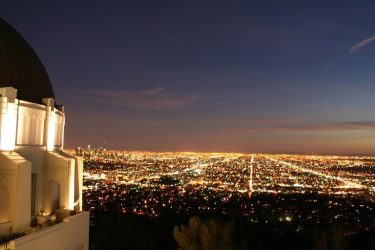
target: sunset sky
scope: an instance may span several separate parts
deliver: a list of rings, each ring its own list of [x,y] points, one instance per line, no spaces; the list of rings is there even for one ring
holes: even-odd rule
[[[132,150],[174,151],[284,152],[366,154],[375,154],[375,2],[367,1],[143,1],[51,1],[1,0],[0,5],[0,16],[17,29],[31,44],[45,65],[54,87],[57,103],[64,104],[67,117],[65,147],[87,146]]]

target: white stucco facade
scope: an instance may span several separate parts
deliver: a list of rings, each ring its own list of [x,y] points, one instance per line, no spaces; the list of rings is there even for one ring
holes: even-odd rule
[[[81,158],[66,154],[63,150],[65,115],[63,107],[57,109],[52,98],[43,99],[44,105],[25,101],[17,99],[17,90],[11,87],[0,88],[0,237],[13,237],[17,234],[25,235],[8,242],[5,246],[9,249],[36,249],[40,250],[49,249],[88,249],[88,233],[89,217],[87,212],[82,212],[82,180],[83,164]]]

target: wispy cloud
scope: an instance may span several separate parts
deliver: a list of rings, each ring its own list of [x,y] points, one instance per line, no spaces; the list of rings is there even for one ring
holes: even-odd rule
[[[375,132],[375,121],[366,121],[344,122],[320,123],[316,123],[299,121],[295,119],[278,119],[274,120],[273,119],[269,120],[265,120],[243,121],[233,121],[227,129],[232,132],[239,135],[247,135],[256,133],[267,132],[265,133],[272,132],[332,132],[355,131],[370,131]]]
[[[368,45],[374,41],[375,41],[375,35],[373,36],[372,36],[361,41],[353,46],[348,50],[348,54],[350,55],[356,52],[364,47]]]
[[[270,129],[278,130],[297,131],[352,131],[373,130],[375,131],[375,121],[359,121],[355,122],[345,122],[329,123],[307,124],[303,124],[289,125],[271,128]]]
[[[175,94],[165,91],[163,87],[157,86],[156,87],[149,89],[139,91],[129,90],[122,90],[118,91],[106,89],[97,89],[88,91],[94,97],[94,101],[105,104],[117,106],[133,108],[138,109],[161,110],[165,110],[174,109],[186,106],[193,103],[197,101],[200,97],[196,95],[183,95]]]
[[[320,124],[303,127],[301,127],[301,129],[320,130],[375,130],[375,121],[358,121],[354,122],[348,122],[334,123]]]

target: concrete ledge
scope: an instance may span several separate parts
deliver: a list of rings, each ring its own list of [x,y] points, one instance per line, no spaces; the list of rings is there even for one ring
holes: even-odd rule
[[[22,250],[36,249],[41,250],[48,250],[52,249],[57,250],[74,249],[80,247],[83,249],[88,250],[88,243],[89,237],[88,233],[89,219],[89,212],[84,211],[77,214],[64,219],[63,222],[47,227],[41,230],[16,239],[10,242],[11,249]]]

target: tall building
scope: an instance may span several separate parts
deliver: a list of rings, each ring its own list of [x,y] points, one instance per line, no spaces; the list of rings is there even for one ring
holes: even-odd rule
[[[75,250],[88,249],[89,213],[82,211],[82,188],[83,164],[81,158],[72,156],[63,151],[65,115],[63,106],[56,105],[52,86],[47,73],[39,58],[31,47],[14,28],[0,18],[0,249],[31,250],[29,249],[45,250]]]

